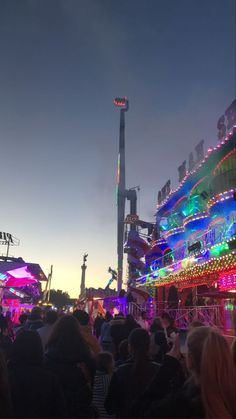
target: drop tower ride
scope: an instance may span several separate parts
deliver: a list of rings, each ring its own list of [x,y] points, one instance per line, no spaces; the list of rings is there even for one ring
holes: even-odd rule
[[[114,101],[114,105],[120,109],[120,119],[119,142],[119,150],[118,165],[117,188],[117,248],[118,264],[118,268],[117,287],[119,293],[122,288],[123,276],[123,263],[124,229],[125,207],[126,194],[125,177],[125,112],[127,112],[129,107],[129,103],[127,98],[116,98]]]

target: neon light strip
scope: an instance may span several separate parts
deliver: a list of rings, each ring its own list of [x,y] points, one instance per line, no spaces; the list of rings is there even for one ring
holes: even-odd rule
[[[190,223],[194,221],[195,221],[207,218],[209,217],[209,214],[205,212],[203,213],[197,213],[197,214],[186,217],[183,222],[184,226],[185,226]]]
[[[177,227],[175,228],[170,230],[165,234],[165,238],[167,238],[171,236],[173,236],[177,234],[184,233],[185,231],[183,227]]]
[[[188,199],[188,198],[186,195],[180,198],[179,199],[175,204],[173,207],[173,210],[175,210],[181,202]]]
[[[180,265],[180,263],[184,266],[182,266],[185,270],[184,265],[187,264],[193,260],[193,256],[189,256],[181,261],[177,261],[171,264],[166,267],[162,267],[158,269],[153,271],[152,274],[160,272],[161,270],[165,270],[167,268],[172,268],[174,269],[175,267]],[[236,235],[230,239],[226,241],[221,242],[214,245],[209,248],[203,249],[206,251],[210,251],[214,249],[218,246],[220,246],[227,243],[227,244],[235,240],[236,239]],[[198,266],[202,266],[203,265],[211,260],[219,260],[222,258],[229,255],[226,255],[225,256],[217,257],[216,259],[216,257],[209,259],[209,261],[198,264]],[[146,277],[151,274],[146,274],[141,277],[137,278],[137,282],[145,280]],[[153,264],[163,260],[163,256],[153,261],[152,264],[153,266]],[[175,252],[170,252],[169,255],[173,255],[171,254]],[[232,252],[228,254],[231,255],[229,254],[233,254],[236,252]]]
[[[236,148],[235,148],[232,150],[223,158],[222,159],[217,165],[214,170],[213,173],[214,177],[217,173],[217,172],[220,168],[223,163],[230,157],[236,153]]]
[[[211,199],[209,201],[207,205],[209,209],[213,206],[220,202],[222,202],[226,200],[230,199],[234,196],[235,190],[236,189],[230,189],[232,190],[225,191],[217,195]]]
[[[149,281],[148,283],[155,283],[155,286],[161,286],[184,281],[186,280],[186,277],[189,277],[189,280],[193,280],[199,277],[199,271],[201,270],[203,276],[207,274],[213,274],[221,271],[227,269],[227,261],[229,265],[229,269],[236,265],[236,252],[232,251],[230,254],[217,258],[212,258],[208,261],[203,263],[202,264],[188,269],[180,272],[176,274],[171,274],[166,278],[161,278],[157,280],[155,279]],[[216,266],[215,263],[219,264],[220,261],[223,261],[221,268]],[[206,268],[205,271],[201,268]],[[140,284],[137,285],[140,286]],[[208,272],[207,270],[208,267]]]
[[[197,182],[190,191],[189,195],[191,196],[194,191],[206,178],[206,176],[204,177]]]

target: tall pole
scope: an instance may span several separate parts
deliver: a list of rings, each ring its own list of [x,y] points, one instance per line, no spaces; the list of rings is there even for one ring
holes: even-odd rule
[[[48,276],[47,290],[46,295],[46,301],[49,302],[50,302],[50,295],[51,289],[51,285],[53,270],[53,265],[51,265],[50,272]]]
[[[84,254],[83,259],[83,263],[81,267],[82,272],[81,277],[80,293],[80,297],[81,299],[84,295],[85,291],[85,276],[87,267],[86,263],[88,255],[89,254]]]
[[[114,101],[115,106],[120,107],[120,119],[119,142],[119,152],[118,167],[117,190],[117,247],[118,267],[118,271],[117,284],[118,292],[120,292],[122,288],[123,278],[123,263],[124,229],[125,207],[126,194],[125,181],[125,112],[128,111],[128,102],[127,98],[116,98]]]

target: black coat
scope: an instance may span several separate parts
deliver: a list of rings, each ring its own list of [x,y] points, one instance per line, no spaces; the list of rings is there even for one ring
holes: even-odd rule
[[[66,402],[67,409],[69,418],[84,418],[93,417],[94,413],[91,408],[92,398],[92,392],[86,380],[82,370],[78,364],[78,361],[73,359],[63,359],[59,353],[52,348],[45,354],[45,367],[56,375],[59,382],[61,383]]]
[[[201,400],[200,389],[189,380],[184,386],[184,387],[175,393],[170,394],[161,401],[153,402],[149,408],[144,414],[144,418],[174,419],[201,419],[205,418],[204,410],[203,405]]]
[[[123,328],[123,333],[124,339],[128,339],[130,334],[131,334],[132,331],[138,328],[142,328],[141,327],[135,320],[132,322],[127,322],[125,321]]]
[[[147,360],[147,361],[143,363],[143,367],[135,377],[134,374],[134,362],[130,361],[123,365],[119,367],[115,373],[113,374],[105,403],[105,408],[109,414],[114,414],[118,418],[131,418],[131,409],[132,405],[139,397],[145,389],[150,383],[154,378],[159,368],[159,365],[153,362]]]
[[[180,390],[183,386],[185,381],[185,377],[182,366],[178,360],[166,354],[163,363],[149,386],[134,404],[132,408],[132,417],[141,418],[149,417],[150,411],[150,406],[155,403],[164,399],[170,394],[174,394]]]
[[[13,417],[16,418],[62,418],[67,417],[66,407],[63,393],[58,381],[55,376],[41,367],[31,365],[22,364],[18,365],[9,365],[9,377],[13,409]]]

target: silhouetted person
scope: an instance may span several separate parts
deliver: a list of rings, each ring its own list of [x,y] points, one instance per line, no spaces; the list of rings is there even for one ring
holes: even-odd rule
[[[166,334],[167,339],[168,338],[171,338],[171,336],[173,332],[175,333],[177,332],[177,328],[176,328],[174,319],[166,312],[164,312],[161,317],[162,323],[162,325]]]
[[[124,339],[120,344],[119,346],[117,358],[118,358],[116,362],[115,361],[115,365],[118,369],[118,367],[124,364],[129,360],[130,356],[129,350],[128,339]]]
[[[47,344],[53,329],[54,325],[57,320],[58,316],[56,311],[52,310],[47,310],[45,316],[45,325],[38,329],[37,332],[38,332],[42,343],[43,349],[44,351]]]
[[[93,379],[93,375],[95,371],[95,366],[88,347],[83,338],[80,331],[78,322],[75,317],[69,315],[65,315],[58,320],[53,330],[46,348],[45,361],[45,367],[55,374],[58,380],[61,384],[65,395],[68,414],[70,418],[82,418],[93,417],[93,412],[91,407],[92,397],[91,386]]]
[[[6,362],[4,354],[0,350],[0,417],[1,419],[8,418],[12,417],[12,407],[10,391],[9,379],[8,374]]]
[[[33,330],[35,331],[43,326],[42,313],[42,309],[39,307],[34,307],[29,315],[25,325],[25,329],[28,330]]]
[[[8,325],[6,317],[3,322],[2,320],[2,332],[0,336],[0,347],[4,355],[6,360],[9,360],[11,353],[13,343],[12,339],[9,334],[9,330]]]
[[[43,351],[40,337],[36,331],[23,331],[17,336],[13,346],[9,366],[9,375],[13,408],[13,418],[63,418],[67,416],[65,401],[60,383],[53,374],[43,368]]]
[[[113,375],[110,385],[107,398],[105,404],[105,406],[109,414],[114,414],[118,418],[130,418],[132,405],[144,390],[152,381],[159,368],[159,365],[149,360],[149,352],[150,338],[148,332],[140,328],[132,331],[129,338],[129,344],[130,348],[131,360],[125,364],[119,367]]]
[[[15,332],[16,336],[17,336],[19,332],[20,332],[25,329],[24,328],[26,324],[28,318],[28,314],[26,313],[22,313],[19,317],[19,322],[20,324],[15,328]]]
[[[99,339],[101,334],[101,329],[104,322],[105,321],[103,317],[99,314],[98,314],[94,322],[93,326],[96,338]]]
[[[78,321],[81,334],[86,342],[90,349],[92,354],[94,355],[98,354],[101,350],[100,344],[99,343],[97,339],[92,333],[92,329],[90,324],[90,320],[89,316],[87,312],[83,310],[75,310],[73,314],[73,315],[77,320]]]
[[[120,344],[122,340],[124,340],[126,337],[124,325],[125,325],[125,321],[124,317],[122,313],[117,314],[115,317],[110,323],[111,327],[110,331],[113,343],[113,347],[115,359],[117,359],[118,353],[119,344]]]
[[[108,351],[112,353],[113,351],[113,342],[111,334],[111,321],[113,318],[110,312],[108,310],[105,315],[105,320],[101,328],[101,334],[100,338],[101,344],[103,351]]]
[[[104,404],[107,394],[112,375],[114,367],[114,360],[112,354],[108,352],[100,352],[96,357],[96,371],[93,388],[93,405],[97,408],[99,416],[102,419],[110,418],[113,416],[108,415],[105,409]]]
[[[130,334],[133,330],[141,327],[135,320],[133,316],[130,314],[128,314],[125,319],[124,324],[124,338],[127,340]]]

